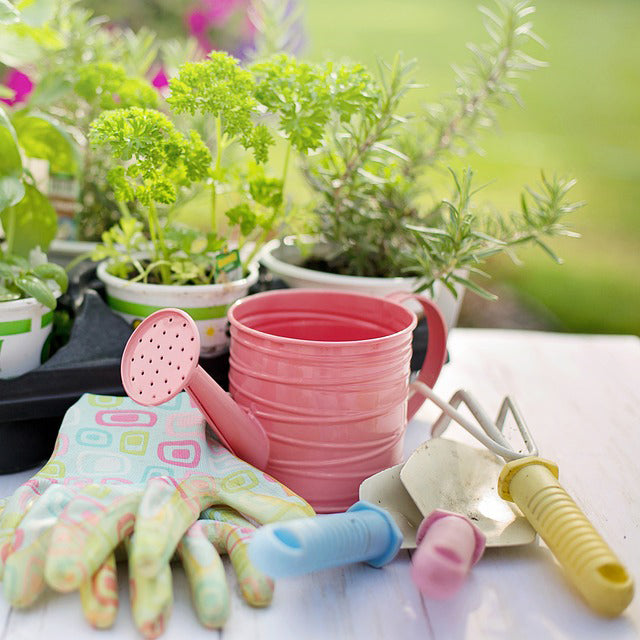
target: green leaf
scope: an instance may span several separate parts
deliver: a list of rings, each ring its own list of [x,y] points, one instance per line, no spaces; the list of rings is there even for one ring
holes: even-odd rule
[[[30,108],[46,107],[59,100],[72,90],[72,85],[65,72],[60,71],[48,73],[38,82],[29,97],[29,104]]]
[[[25,257],[9,254],[10,255],[5,254],[2,259],[6,263],[10,265],[15,265],[21,269],[28,270],[30,269],[30,265],[27,259],[23,258]]]
[[[250,68],[256,80],[255,97],[270,112],[278,116],[278,128],[289,141],[293,148],[302,153],[320,146],[325,130],[325,126],[331,117],[332,97],[330,84],[327,79],[325,70],[316,65],[298,61],[294,57],[279,53],[267,60],[255,63]],[[341,90],[347,92],[351,87],[342,75]]]
[[[52,172],[70,174],[76,173],[79,163],[79,155],[75,144],[72,138],[56,120],[45,114],[30,113],[25,115],[19,114],[14,118],[13,122],[19,143],[27,156],[44,159],[48,161]]]
[[[1,211],[20,202],[24,196],[25,192],[24,185],[21,179],[11,176],[2,176],[0,179],[0,211]]]
[[[12,24],[18,22],[20,18],[20,14],[18,10],[7,0],[0,0],[0,24]]]
[[[37,277],[43,280],[54,280],[63,294],[68,289],[68,277],[64,268],[57,264],[53,263],[45,263],[35,267],[32,271]]]
[[[17,279],[16,284],[27,296],[35,298],[37,301],[51,309],[56,308],[56,300],[53,294],[47,285],[38,278],[32,275],[27,275]]]
[[[14,67],[18,68],[32,62],[40,56],[42,51],[40,47],[31,37],[18,33],[15,28],[20,25],[4,25],[0,24],[0,63],[10,67]]]
[[[451,279],[461,284],[478,295],[488,300],[497,300],[497,296],[491,293],[478,285],[472,281],[456,274],[452,274]]]
[[[9,265],[4,263],[5,262],[0,262],[0,278],[13,280],[15,274],[14,270]]]
[[[283,203],[283,185],[282,180],[266,177],[263,171],[257,169],[255,176],[250,179],[249,184],[249,191],[254,201],[266,207],[277,208]]]
[[[30,39],[38,45],[46,49],[56,50],[65,47],[65,41],[59,33],[51,27],[47,25],[43,26],[33,26],[21,23],[8,27],[19,36]]]
[[[445,230],[434,227],[427,227],[418,225],[410,224],[406,224],[406,228],[413,231],[423,234],[434,236],[439,236],[449,238],[450,234]]]
[[[0,107],[0,212],[20,201],[24,195],[24,189],[21,178],[23,169],[15,130],[4,110]]]
[[[563,262],[561,258],[545,243],[539,239],[535,239],[535,244],[539,246],[552,260],[558,264],[562,264]]]
[[[207,175],[211,160],[210,152],[199,135],[194,131],[190,131],[189,136],[184,136],[164,114],[155,110],[131,107],[103,112],[91,125],[90,139],[93,145],[107,147],[114,156],[120,158],[127,166],[118,165],[107,171],[107,178],[114,189],[116,198],[126,202],[138,198],[143,205],[148,206],[153,201],[166,204],[176,202],[177,188],[201,180]]]
[[[231,225],[239,227],[241,234],[245,236],[252,232],[256,225],[257,221],[255,212],[246,203],[242,203],[227,210],[225,214],[228,220]]]
[[[21,13],[21,21],[32,27],[41,27],[50,21],[54,17],[58,2],[55,0],[22,0],[16,4]]]
[[[23,296],[21,294],[6,288],[0,285],[0,302],[5,302],[17,300]]]
[[[57,218],[56,213],[49,201],[38,189],[28,183],[25,187],[25,194],[22,200],[16,204],[0,212],[0,218],[5,228],[10,217],[14,216],[14,232],[13,251],[16,255],[27,257],[31,249],[39,246],[45,252],[57,231]]]
[[[22,173],[22,164],[18,145],[18,141],[15,129],[6,113],[2,107],[0,107],[0,175],[10,175],[16,177],[21,177]]]

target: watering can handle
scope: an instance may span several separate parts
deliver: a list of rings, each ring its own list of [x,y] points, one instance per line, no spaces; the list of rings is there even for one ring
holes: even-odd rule
[[[428,340],[426,357],[416,380],[424,383],[431,388],[434,386],[446,359],[447,352],[446,348],[447,332],[447,327],[442,313],[432,300],[423,295],[407,292],[395,292],[385,297],[393,302],[401,303],[407,300],[415,300],[422,306],[427,324],[428,330]],[[407,420],[411,420],[427,398],[414,388],[408,402]]]

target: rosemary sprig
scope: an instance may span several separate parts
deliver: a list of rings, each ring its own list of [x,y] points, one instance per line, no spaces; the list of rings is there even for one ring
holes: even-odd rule
[[[497,109],[519,99],[515,80],[544,64],[524,51],[527,42],[542,42],[533,30],[530,18],[535,6],[527,0],[496,0],[494,10],[481,7],[489,42],[481,46],[471,45],[472,61],[468,67],[456,69],[456,92],[414,116],[401,112],[403,97],[417,87],[413,78],[415,63],[397,56],[389,67],[380,66],[378,78],[367,89],[373,100],[371,109],[362,108],[356,115],[337,119],[319,152],[303,161],[304,174],[317,195],[315,232],[331,244],[328,268],[334,272],[364,276],[414,276],[420,289],[431,289],[438,280],[451,289],[458,283],[490,298],[490,294],[463,274],[484,275],[479,266],[494,253],[505,252],[516,261],[516,249],[525,244],[537,245],[555,260],[559,260],[545,239],[559,235],[574,236],[564,225],[564,216],[581,205],[567,201],[573,181],[543,177],[539,190],[525,190],[518,213],[485,215],[476,210],[470,168],[459,175],[452,172],[454,196],[427,207],[420,198],[430,187],[430,176],[447,168],[447,157],[452,153],[464,154],[474,149],[480,132],[496,124]]]

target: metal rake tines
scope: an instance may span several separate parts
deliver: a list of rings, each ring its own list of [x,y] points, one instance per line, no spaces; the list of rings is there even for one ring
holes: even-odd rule
[[[492,421],[473,395],[462,389],[455,392],[448,403],[435,394],[432,389],[423,383],[416,381],[412,385],[418,393],[423,394],[441,409],[442,413],[432,427],[432,437],[436,437],[442,434],[452,420],[457,423],[490,450],[508,461],[528,456],[535,456],[538,452],[532,437],[521,414],[514,403],[508,396],[504,398],[496,420]],[[522,439],[526,453],[516,451],[503,434],[504,426],[508,415],[512,415]],[[456,409],[463,403],[477,420],[477,425]]]

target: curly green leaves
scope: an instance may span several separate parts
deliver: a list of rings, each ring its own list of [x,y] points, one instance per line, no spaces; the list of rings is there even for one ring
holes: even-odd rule
[[[252,65],[251,70],[256,78],[256,98],[271,113],[278,114],[280,121],[279,126],[294,148],[302,153],[318,147],[330,116],[329,109],[331,101],[331,93],[320,69],[310,64],[299,62],[286,54],[277,55],[266,61]]]
[[[244,148],[253,150],[257,162],[265,162],[268,156],[268,149],[274,141],[267,128],[262,125],[254,125],[253,118],[258,115],[258,104],[254,96],[255,83],[251,73],[241,68],[237,60],[223,52],[212,52],[207,60],[199,62],[183,64],[177,76],[170,81],[171,94],[167,101],[175,113],[204,114],[220,119],[222,132],[229,140],[238,140]]]
[[[124,67],[110,62],[95,62],[77,68],[77,79],[74,86],[75,92],[89,104],[98,106],[102,110],[108,110],[131,107],[154,108],[158,105],[158,93],[145,79],[127,75]]]
[[[345,123],[356,113],[367,112],[376,103],[375,88],[368,73],[361,65],[348,66],[343,65],[334,70],[330,63],[325,67],[299,61],[285,54],[278,54],[267,60],[253,64],[250,68],[256,79],[256,98],[269,112],[279,116],[279,127],[295,149],[302,154],[321,146],[327,125],[333,116]]]
[[[187,185],[192,182],[204,179],[207,175],[211,161],[210,153],[199,135],[192,130],[187,138],[177,130],[169,119],[158,111],[133,107],[127,109],[118,109],[104,113],[92,123],[90,138],[93,145],[109,147],[114,156],[125,162],[110,171],[108,177],[118,198],[124,201],[138,200],[147,207],[156,202],[168,205],[176,201],[178,185]]]

